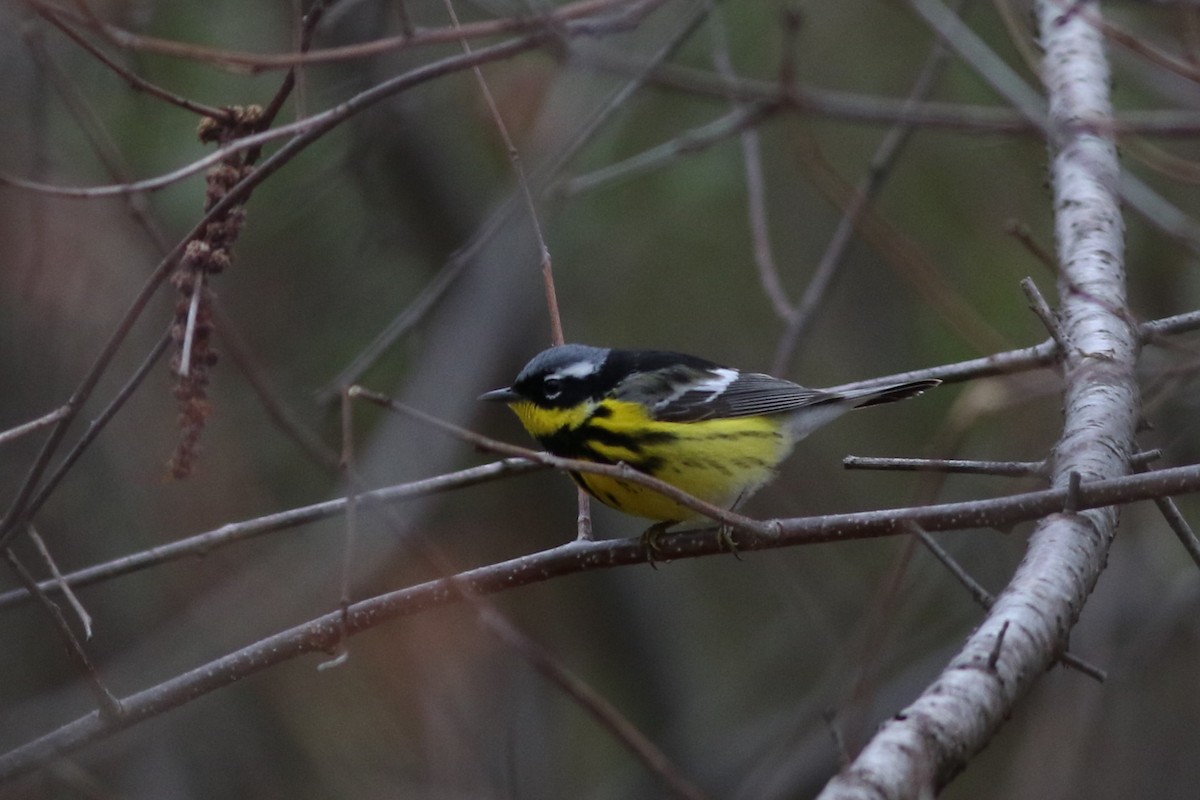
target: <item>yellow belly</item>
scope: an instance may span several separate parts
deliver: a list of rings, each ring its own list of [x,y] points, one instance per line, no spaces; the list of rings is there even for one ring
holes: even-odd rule
[[[639,404],[611,401],[605,403],[607,415],[591,415],[593,409],[546,410],[522,402],[511,405],[527,430],[555,454],[605,463],[624,463],[663,480],[688,493],[725,509],[748,497],[773,477],[775,468],[791,450],[792,442],[777,417],[744,417],[682,422],[651,421]],[[623,512],[661,521],[693,520],[703,516],[650,489],[624,480],[583,473],[573,476],[594,498]]]

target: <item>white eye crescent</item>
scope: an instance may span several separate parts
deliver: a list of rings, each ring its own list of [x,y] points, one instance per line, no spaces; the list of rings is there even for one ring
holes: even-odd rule
[[[562,379],[555,377],[547,377],[543,382],[543,390],[545,398],[553,400],[562,394]]]

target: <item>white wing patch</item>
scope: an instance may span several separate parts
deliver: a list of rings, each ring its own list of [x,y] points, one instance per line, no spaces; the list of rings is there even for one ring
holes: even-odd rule
[[[679,384],[669,396],[654,404],[655,410],[666,408],[686,394],[706,394],[709,396],[694,400],[694,404],[704,404],[711,403],[719,397],[740,375],[739,371],[731,368],[715,368],[708,371],[710,377],[697,381]]]
[[[710,393],[710,397],[701,402],[710,402],[729,387],[739,376],[739,370],[727,368],[718,368],[710,371],[712,377],[681,388],[688,391],[705,392]]]

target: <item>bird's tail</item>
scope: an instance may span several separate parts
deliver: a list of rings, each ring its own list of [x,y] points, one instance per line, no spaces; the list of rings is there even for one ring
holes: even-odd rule
[[[940,384],[941,380],[933,379],[924,379],[845,393],[845,398],[858,401],[853,404],[853,408],[859,408],[893,402],[916,396]]]

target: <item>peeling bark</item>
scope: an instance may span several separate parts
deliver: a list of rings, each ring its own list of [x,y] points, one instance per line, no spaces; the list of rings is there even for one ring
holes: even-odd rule
[[[1049,131],[1057,243],[1060,266],[1058,320],[1068,348],[1063,360],[1065,383],[1063,432],[1053,451],[1052,483],[1067,487],[1074,472],[1084,481],[1126,475],[1138,413],[1138,393],[1134,377],[1138,333],[1126,306],[1123,227],[1117,194],[1119,170],[1114,140],[1095,122],[1111,119],[1108,69],[1093,4],[1083,4],[1067,15],[1059,3],[1041,0],[1036,7],[1045,55],[1043,80],[1050,100]],[[1119,517],[1113,507],[1074,513],[1055,513],[1038,522],[1024,558],[989,614],[935,681],[911,705],[884,724],[858,757],[827,785],[820,799],[931,797],[968,764],[998,730],[1017,703],[1066,648],[1068,637],[1104,566]]]

